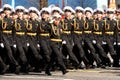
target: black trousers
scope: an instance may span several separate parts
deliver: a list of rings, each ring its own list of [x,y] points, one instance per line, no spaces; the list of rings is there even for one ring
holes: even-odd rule
[[[27,39],[29,44],[29,48],[32,52],[32,53],[36,59],[36,60],[40,61],[42,58],[42,57],[39,53],[37,49],[37,42],[36,44],[37,41],[35,36],[27,36]]]
[[[50,44],[50,40],[49,36],[41,36],[39,37],[40,41],[39,39],[41,50],[44,52],[42,54],[45,59],[46,62],[49,62],[50,60],[51,51]]]
[[[7,34],[3,34],[2,39],[3,37],[3,41],[4,47],[6,52],[5,53],[7,58],[8,56],[9,61],[7,61],[11,64],[15,66],[16,66],[20,65],[18,63],[15,59],[13,55],[11,47],[12,45],[12,35]]]
[[[116,55],[115,49],[114,48],[114,44],[113,46],[115,39],[114,40],[114,36],[110,35],[107,35],[105,38],[106,44],[107,42],[108,49],[111,55],[112,56]]]
[[[24,47],[28,47],[24,45],[26,44],[25,41],[27,40],[23,39],[25,38],[19,35],[18,36],[17,34],[16,39],[17,50],[19,54],[18,58],[19,57],[23,64],[27,63],[26,50],[25,51],[26,48]]]
[[[2,59],[0,55],[0,71],[2,71],[6,65]]]
[[[96,54],[96,51],[92,43],[93,38],[90,38],[93,36],[92,35],[86,36],[85,35],[84,42],[84,49],[86,53],[87,57],[88,58],[90,62],[88,63],[92,65],[94,61],[95,60],[97,64],[100,64],[101,63],[101,59],[100,59],[98,54]],[[88,53],[88,51],[89,51],[89,52]]]
[[[66,44],[64,44],[64,47],[68,53],[68,55],[69,55],[71,60],[72,60],[73,63],[78,64],[79,64],[79,62],[77,58],[73,52],[73,44],[72,40],[73,40],[71,35],[69,34],[63,34],[62,37],[63,40],[66,41]]]
[[[54,62],[56,62],[62,71],[66,71],[66,67],[63,60],[63,56],[61,52],[61,51],[60,47],[61,48],[60,44],[62,43],[56,42],[51,42],[51,48],[52,50],[51,59],[46,68],[46,71],[50,71],[50,69],[52,66]]]
[[[75,52],[77,58],[78,58],[79,62],[80,64],[82,60],[87,66],[89,62],[89,61],[86,56],[83,48],[82,39],[82,35],[76,34],[73,35],[74,44],[75,48],[79,49],[78,50],[78,52]],[[74,50],[76,51],[76,49]]]
[[[102,35],[94,35],[95,41],[96,39],[96,44],[94,44],[95,46],[95,48],[100,57],[101,61],[102,59],[102,64],[106,65],[109,61],[110,63],[110,61],[106,53],[105,52],[105,51],[102,45],[103,37]]]

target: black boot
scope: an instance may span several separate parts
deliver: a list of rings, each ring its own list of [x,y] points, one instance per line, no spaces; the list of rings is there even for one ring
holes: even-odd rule
[[[64,75],[70,71],[64,70],[62,71],[63,75]]]
[[[4,75],[7,70],[9,69],[9,65],[5,65],[3,69],[0,73],[0,75]]]
[[[20,72],[21,67],[20,66],[16,66],[15,74],[19,74]]]
[[[45,73],[46,74],[49,76],[51,76],[52,75],[49,70],[46,70]]]

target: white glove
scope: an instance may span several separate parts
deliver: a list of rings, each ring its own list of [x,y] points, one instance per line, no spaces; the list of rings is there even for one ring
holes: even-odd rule
[[[62,41],[62,44],[66,44],[66,41]]]
[[[94,43],[92,44],[96,44],[96,40],[91,41]]]
[[[82,45],[84,45],[84,42],[82,40]]]
[[[102,44],[108,44],[106,42],[102,41]]]
[[[17,46],[18,45],[14,44],[13,47],[16,48]]]
[[[117,44],[120,45],[120,43]]]
[[[0,43],[0,45],[3,49],[4,48],[4,44],[2,43]]]
[[[27,46],[30,46],[29,42],[28,44],[27,42]]]
[[[40,44],[37,44],[37,47],[40,47]]]
[[[116,45],[116,42],[114,42],[114,45]]]

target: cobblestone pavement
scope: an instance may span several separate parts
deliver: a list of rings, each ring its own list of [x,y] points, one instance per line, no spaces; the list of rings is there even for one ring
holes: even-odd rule
[[[52,76],[48,76],[43,73],[45,72],[40,73],[36,73],[30,72],[29,75],[22,74],[18,75],[12,74],[8,74],[2,75],[0,76],[0,80],[120,80],[120,68],[109,68],[105,69],[97,69],[81,70],[70,70],[68,71],[70,72],[65,75],[61,75],[63,74],[59,71],[52,72]]]

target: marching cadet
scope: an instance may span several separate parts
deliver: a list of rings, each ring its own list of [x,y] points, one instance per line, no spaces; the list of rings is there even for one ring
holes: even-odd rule
[[[84,26],[83,22],[84,23],[83,17],[82,17],[84,13],[84,9],[82,7],[78,6],[75,8],[76,14],[75,13],[76,17],[74,20],[74,37],[73,38],[74,42],[74,46],[76,46],[75,49],[76,52],[74,53],[78,56],[76,56],[78,59],[80,64],[82,61],[84,62],[86,66],[90,64],[89,63],[88,58],[87,60],[83,47],[83,43],[82,45],[83,41],[83,34],[82,36],[83,32],[83,26],[84,28],[83,24]],[[78,67],[82,68],[82,64],[81,66]],[[78,50],[76,50],[77,47]]]
[[[28,50],[27,55],[29,59],[30,63],[34,68],[35,66],[35,69],[38,69],[38,66],[36,65],[40,65],[40,62],[42,58],[41,54],[39,54],[39,49],[37,49],[41,47],[37,46],[38,42],[37,34],[37,30],[39,26],[38,18],[39,14],[39,13],[38,9],[34,7],[31,7],[27,10],[29,10],[29,15],[30,17],[27,23],[26,30],[28,31],[26,32],[27,38],[27,42]]]
[[[72,50],[73,50],[73,42],[72,35],[74,27],[72,26],[74,26],[73,23],[73,19],[72,15],[73,11],[72,13],[73,9],[69,6],[65,6],[67,7],[64,7],[63,11],[64,11],[65,18],[66,19],[62,20],[61,25],[62,23],[62,28],[63,32],[62,30],[62,35],[63,43],[62,41],[63,47],[63,54],[65,55],[66,54],[66,57],[69,56],[69,59],[67,60],[70,60],[72,64],[72,66],[73,64],[75,68],[79,63],[79,62]],[[68,54],[65,53],[64,54],[65,50],[64,52],[65,48]],[[69,65],[68,67],[70,67]]]
[[[105,28],[103,26],[104,26],[104,21],[103,21],[103,18],[102,15],[104,12],[101,8],[98,8],[96,9],[97,18],[94,20],[93,24],[94,24],[93,33],[94,34],[94,40],[93,41],[94,42],[94,46],[95,46],[97,52],[102,60],[102,63],[100,65],[98,65],[98,67],[102,67],[102,68],[105,68],[105,65],[108,65],[110,61],[109,60],[108,56],[106,54],[102,46],[102,40],[103,40],[103,37],[104,35],[103,35],[103,29]],[[108,61],[108,63],[106,61]],[[103,63],[103,64],[102,64]]]
[[[114,44],[113,46],[114,42],[116,42],[115,38],[116,40],[115,34],[116,22],[114,18],[114,10],[112,9],[107,9],[108,18],[104,20],[104,36],[105,34],[104,39],[107,44],[106,47],[108,47],[104,49],[109,50],[107,51],[111,53],[110,54],[113,59],[113,67],[115,65],[114,62],[116,57],[116,53],[114,48]]]
[[[51,50],[52,48],[51,60],[49,64],[48,64],[46,69],[48,70],[46,71],[50,71],[50,69],[54,63],[55,61],[57,63],[61,70],[63,74],[63,75],[67,73],[66,68],[66,67],[63,60],[63,56],[61,52],[61,47],[62,43],[61,34],[62,28],[60,24],[61,16],[60,14],[55,14],[52,16],[54,21],[53,22],[52,24],[51,22],[51,32],[50,36],[51,40]],[[51,73],[47,74],[50,75],[51,75]]]
[[[12,19],[10,18],[10,14],[12,10],[12,8],[9,4],[5,4],[3,7],[3,10],[5,14],[5,17],[1,20],[1,24],[0,25],[1,25],[2,37],[3,41],[2,39],[3,42],[2,42],[4,46],[6,52],[4,52],[6,53],[2,55],[6,55],[2,57],[7,57],[8,55],[8,58],[5,58],[9,60],[7,61],[10,65],[11,67],[15,67],[16,68],[15,73],[18,74],[19,74],[20,67],[18,63],[13,56],[12,50],[11,47],[12,47],[14,43],[13,40],[14,42],[13,37],[13,33],[12,35],[13,31],[12,33],[13,27],[13,23],[14,23]]]
[[[89,64],[93,66],[93,63],[95,60],[98,66],[101,62],[101,59],[99,57],[97,53],[96,55],[96,51],[92,43],[93,37],[94,37],[92,32],[93,28],[94,24],[93,26],[93,21],[92,17],[93,11],[91,8],[88,7],[86,8],[85,9],[86,20],[84,22],[84,44],[85,50],[87,57],[89,60]],[[86,51],[86,49],[87,49],[87,50]],[[88,53],[88,51],[89,51],[89,52]]]
[[[116,32],[115,30],[116,34],[115,32],[116,38],[116,43],[115,47],[116,53],[117,54],[116,58],[114,62],[115,66],[114,64],[115,67],[120,67],[119,61],[120,59],[120,52],[119,54],[120,50],[120,24],[119,26],[120,22],[120,10],[117,10],[116,13],[117,18],[116,23]]]
[[[28,68],[28,63],[26,55],[26,48],[27,50],[26,41],[26,36],[25,35],[26,31],[27,21],[23,20],[23,16],[25,9],[23,6],[17,6],[16,5],[15,12],[17,15],[18,16],[17,19],[14,19],[14,31],[13,29],[14,37],[16,42],[17,43],[13,45],[16,45],[16,50],[15,57],[18,61],[21,66],[21,71],[27,73],[28,73],[27,66]]]
[[[50,55],[51,55],[50,41],[50,33],[51,27],[49,21],[50,13],[49,8],[43,7],[45,8],[42,8],[41,12],[40,10],[41,20],[39,24],[38,31],[39,40],[41,48],[41,51],[44,51],[41,53],[44,59],[45,59],[45,63],[43,64],[48,64],[49,63],[51,59]],[[45,71],[45,74],[50,75],[50,72],[47,68]]]

